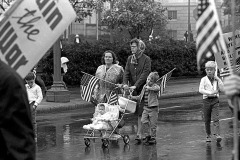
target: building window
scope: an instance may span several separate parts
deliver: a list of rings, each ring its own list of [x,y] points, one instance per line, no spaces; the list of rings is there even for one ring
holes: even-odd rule
[[[174,19],[172,20],[177,20],[177,11],[175,10],[169,10],[168,13],[168,19],[170,20]]]
[[[169,37],[174,38],[172,39],[177,39],[177,30],[168,30],[168,33]]]

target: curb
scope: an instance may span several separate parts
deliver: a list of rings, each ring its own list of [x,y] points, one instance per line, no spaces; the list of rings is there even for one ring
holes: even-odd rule
[[[178,93],[169,94],[163,95],[159,98],[161,99],[165,99],[172,98],[187,97],[194,96],[202,95],[197,91],[192,91],[192,92]]]
[[[86,109],[90,107],[94,107],[94,105],[90,103],[86,102],[82,100],[76,100],[75,98],[74,102],[62,103],[58,103],[50,102],[50,104],[48,104],[48,102],[43,103],[45,104],[40,104],[41,107],[39,108],[37,108],[37,114],[41,114],[56,113],[60,113],[65,111],[76,110]],[[197,91],[192,91],[194,92],[177,93],[162,95],[160,99],[166,99],[175,98],[184,97],[197,96],[201,94]],[[43,107],[45,106],[51,106],[49,107]]]
[[[54,106],[46,108],[42,108],[37,110],[37,114],[43,114],[54,113],[58,113],[66,111],[73,110],[85,109],[91,107],[95,107],[92,104],[88,103],[82,103],[76,104],[78,103],[74,104],[73,103],[71,104],[63,104],[56,106]]]

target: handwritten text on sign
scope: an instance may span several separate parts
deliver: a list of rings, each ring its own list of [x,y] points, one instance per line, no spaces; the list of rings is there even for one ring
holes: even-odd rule
[[[0,59],[9,65],[13,68],[23,77],[27,76],[26,75],[41,58],[57,39],[67,27],[75,18],[75,13],[70,4],[67,0],[56,1],[52,0],[32,0],[30,1],[23,1],[13,12],[5,22],[1,24],[0,29]]]

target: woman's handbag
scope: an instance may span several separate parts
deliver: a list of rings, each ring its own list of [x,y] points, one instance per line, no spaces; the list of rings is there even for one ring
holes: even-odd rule
[[[135,113],[136,109],[136,104],[138,104],[134,101],[128,99],[124,97],[122,97],[120,96],[118,100],[119,104],[122,109],[125,109],[125,111],[131,113]]]

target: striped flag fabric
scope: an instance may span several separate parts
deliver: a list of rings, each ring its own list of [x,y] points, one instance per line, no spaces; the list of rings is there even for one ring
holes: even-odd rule
[[[177,68],[172,69],[170,72],[169,72],[160,78],[157,82],[159,81],[160,83],[159,82],[160,87],[159,96],[160,98],[163,93],[166,87],[166,85],[167,81],[171,78],[172,72]]]
[[[118,96],[116,92],[114,91],[113,90],[110,94],[108,101],[108,104],[113,105],[118,105]]]
[[[82,99],[88,102],[91,102],[92,96],[93,91],[95,87],[99,81],[99,79],[97,77],[84,73],[83,77],[82,77],[80,86],[81,88],[81,95]]]
[[[197,39],[196,37],[197,51],[197,58],[198,70],[200,70],[200,66],[209,58],[214,54],[218,54],[222,51],[226,54],[227,54],[227,50],[226,46],[222,32],[221,26],[219,20],[219,18],[217,14],[216,6],[214,0],[198,0],[198,18],[196,23]]]
[[[220,70],[220,77],[230,76],[229,75],[231,74],[229,68],[224,69]],[[236,71],[236,73],[240,73],[240,65],[236,65],[235,73]]]

